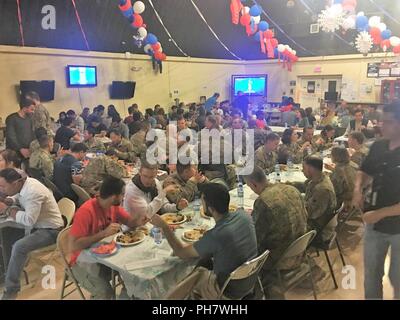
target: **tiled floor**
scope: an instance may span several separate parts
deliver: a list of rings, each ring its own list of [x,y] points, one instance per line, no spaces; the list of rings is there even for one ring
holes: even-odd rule
[[[316,263],[325,271],[325,275],[322,279],[317,281],[318,299],[335,299],[346,300],[363,299],[364,295],[363,286],[362,240],[363,226],[360,226],[360,221],[351,221],[344,229],[339,239],[345,254],[346,263],[354,267],[355,275],[355,288],[347,289],[343,287],[342,282],[346,274],[342,273],[342,265],[337,250],[334,249],[328,253],[334,265],[334,269],[339,288],[340,289],[334,290],[334,286],[329,274],[329,270],[323,253],[318,257],[314,258]],[[31,282],[37,282],[35,286],[29,285],[24,287],[18,299],[42,299],[49,300],[59,299],[63,276],[63,269],[59,260],[60,259],[56,259],[53,264],[56,269],[56,289],[42,289],[42,283],[43,275],[39,273],[40,268],[31,264],[28,268]],[[313,299],[311,290],[298,288],[287,294],[286,299]],[[385,299],[392,299],[392,292],[386,275],[384,281],[384,293]],[[79,299],[79,295],[75,292],[66,299]]]

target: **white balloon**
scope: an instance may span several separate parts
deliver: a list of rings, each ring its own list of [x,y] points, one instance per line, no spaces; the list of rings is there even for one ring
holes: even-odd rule
[[[381,18],[378,16],[372,16],[369,20],[369,26],[372,27],[378,27],[378,26],[381,22]]]
[[[385,23],[381,22],[378,26],[378,27],[381,31],[381,32],[387,29],[387,25]]]
[[[142,39],[146,38],[146,37],[148,33],[146,29],[147,28],[141,27],[138,29],[138,33],[139,35]]]
[[[295,50],[294,49],[292,53],[295,55],[297,55],[297,51]]]
[[[284,52],[285,50],[285,45],[281,44],[279,44],[278,47],[278,51],[280,52]]]
[[[332,12],[339,13],[343,12],[343,8],[342,4],[336,4],[332,5],[330,9]]]
[[[289,51],[290,50],[291,50],[290,46],[289,45],[285,45],[285,49]]]
[[[133,6],[133,8],[134,12],[138,14],[142,14],[145,10],[145,6],[143,2],[141,1],[136,1]]]
[[[250,18],[252,19],[252,22],[253,20],[255,24],[259,24],[261,20],[261,16],[256,16],[258,17],[254,17]]]
[[[357,15],[357,17],[361,16],[365,16],[365,13],[362,11],[360,11]]]
[[[391,46],[395,47],[400,45],[400,38],[395,36],[391,37],[390,40]]]
[[[246,6],[243,8],[244,14],[248,14],[250,11],[250,7]]]
[[[144,46],[144,51],[145,53],[149,53],[149,51],[153,51],[151,44],[148,44]]]

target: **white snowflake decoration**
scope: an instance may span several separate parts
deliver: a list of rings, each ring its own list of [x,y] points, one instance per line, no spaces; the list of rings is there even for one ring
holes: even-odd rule
[[[318,17],[318,22],[321,28],[324,32],[334,32],[337,30],[339,30],[345,19],[345,12],[344,12],[341,4],[337,4],[327,8],[326,10],[322,10]]]
[[[363,31],[358,34],[358,35],[355,42],[356,47],[359,52],[365,55],[367,55],[373,46],[373,40],[371,36],[368,32],[364,31]]]

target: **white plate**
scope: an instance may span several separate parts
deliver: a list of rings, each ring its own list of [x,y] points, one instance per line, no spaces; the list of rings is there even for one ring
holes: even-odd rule
[[[117,237],[124,234],[124,233],[120,232],[122,233],[118,233],[114,238],[114,240],[118,245],[126,247],[131,246],[137,245],[138,244],[142,242],[146,239],[146,235],[142,232],[144,236],[142,239],[136,242],[132,243],[124,243],[117,241]]]
[[[200,240],[201,238],[200,236],[200,238],[196,240],[190,239],[185,237],[185,233],[189,231],[197,231],[192,229],[190,230],[183,231],[185,232],[182,234],[182,238],[184,241],[191,242],[196,242]]]
[[[167,223],[170,225],[179,225],[185,223],[187,221],[187,217],[184,215],[182,214],[178,214],[182,216],[183,216],[183,220],[179,222],[175,223]],[[178,215],[174,213],[166,213],[162,215],[161,214],[161,219],[163,216],[170,215]]]

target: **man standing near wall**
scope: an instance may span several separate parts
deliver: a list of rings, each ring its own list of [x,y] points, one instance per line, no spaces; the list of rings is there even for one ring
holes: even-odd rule
[[[29,152],[30,143],[35,139],[33,125],[32,115],[35,110],[35,101],[29,98],[22,97],[20,104],[20,109],[19,111],[8,116],[6,120],[6,145],[7,149],[13,150],[19,154],[23,159],[28,159],[30,156],[30,150]]]

